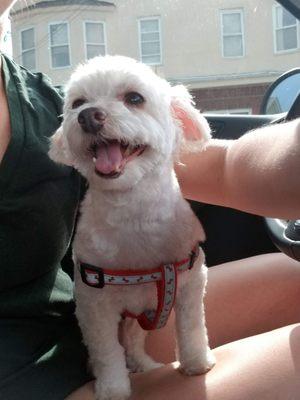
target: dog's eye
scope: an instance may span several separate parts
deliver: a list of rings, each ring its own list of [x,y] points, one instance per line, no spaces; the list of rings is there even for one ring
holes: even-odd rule
[[[78,99],[76,99],[72,104],[72,109],[75,109],[79,107],[85,103],[86,103],[86,99],[80,98]]]
[[[130,105],[139,105],[145,102],[143,96],[136,92],[128,92],[124,97],[126,103]]]

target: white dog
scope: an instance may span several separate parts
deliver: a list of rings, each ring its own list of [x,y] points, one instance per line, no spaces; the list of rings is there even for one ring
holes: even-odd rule
[[[164,325],[174,303],[176,315],[177,352],[182,371],[188,375],[206,373],[214,364],[214,359],[208,344],[204,315],[203,302],[206,280],[206,268],[204,264],[204,255],[198,243],[204,241],[204,232],[188,203],[183,199],[173,168],[174,160],[178,159],[178,153],[188,142],[202,144],[210,137],[210,129],[205,119],[192,105],[190,96],[183,86],[172,87],[164,80],[155,75],[150,68],[129,58],[116,56],[94,58],[76,70],[67,84],[63,123],[52,138],[50,156],[55,161],[73,166],[87,179],[89,187],[81,207],[81,213],[74,242],[76,312],[96,379],[96,397],[100,400],[123,400],[130,396],[130,385],[127,367],[133,371],[143,371],[159,367],[144,351],[145,330],[140,329],[138,322],[145,329],[159,328]],[[119,323],[123,318],[122,339],[118,338]],[[137,316],[138,320],[123,316]]]

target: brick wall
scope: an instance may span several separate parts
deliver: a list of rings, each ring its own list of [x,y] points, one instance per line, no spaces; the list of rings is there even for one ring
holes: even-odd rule
[[[213,110],[249,109],[251,108],[252,114],[259,114],[260,106],[263,97],[270,83],[261,83],[263,84],[241,85],[226,87],[218,87],[190,90],[193,96],[197,106],[202,112]]]

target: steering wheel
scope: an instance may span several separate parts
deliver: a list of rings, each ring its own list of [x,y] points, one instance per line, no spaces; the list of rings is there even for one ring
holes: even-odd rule
[[[286,221],[270,218],[265,218],[265,220],[268,232],[273,242],[282,252],[295,259],[300,261],[300,219],[296,220]]]
[[[295,259],[300,261],[300,219],[286,221],[278,219],[269,218],[265,218],[265,220],[268,232],[273,242],[282,252]],[[296,118],[300,116],[300,94],[299,94],[288,113],[284,120],[289,121]]]

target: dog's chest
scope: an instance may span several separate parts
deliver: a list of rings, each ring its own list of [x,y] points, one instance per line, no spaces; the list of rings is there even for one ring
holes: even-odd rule
[[[162,258],[166,257],[172,251],[172,257],[176,256],[176,235],[170,230],[158,223],[142,223],[135,222],[120,225],[117,229],[110,228],[104,223],[98,228],[93,228],[87,233],[85,228],[81,229],[79,225],[74,245],[75,254],[83,261],[88,262],[101,267],[107,263],[106,268],[150,268],[161,263]]]
[[[204,239],[204,234],[200,224],[187,203],[182,199],[175,201],[170,197],[159,203],[143,198],[138,202],[136,198],[132,201],[125,202],[116,206],[111,206],[98,200],[97,205],[102,203],[102,207],[97,207],[97,212],[92,205],[92,197],[87,196],[83,204],[81,217],[78,224],[74,245],[75,257],[83,262],[104,268],[123,269],[146,268],[153,268],[165,263],[177,261],[187,256],[196,242]]]

